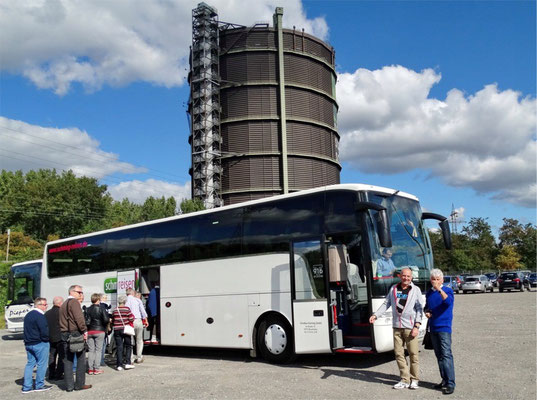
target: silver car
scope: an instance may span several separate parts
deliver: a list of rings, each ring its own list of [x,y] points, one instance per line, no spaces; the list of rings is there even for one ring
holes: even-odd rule
[[[463,293],[474,292],[480,292],[484,293],[488,290],[493,293],[493,287],[492,283],[487,276],[483,275],[473,275],[471,276],[467,276],[462,286]]]

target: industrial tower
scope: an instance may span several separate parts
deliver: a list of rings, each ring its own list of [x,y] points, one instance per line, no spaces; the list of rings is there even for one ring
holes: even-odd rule
[[[282,25],[283,9],[278,7],[274,15],[273,28],[267,22],[247,27],[218,21],[217,10],[201,2],[193,12],[193,40],[191,57],[189,113],[191,117],[191,134],[189,139],[192,147],[192,197],[201,199],[207,208],[247,201],[305,189],[339,183],[340,170],[338,145],[337,118],[338,107],[335,94],[335,52],[331,46],[315,37],[295,29],[284,29]]]

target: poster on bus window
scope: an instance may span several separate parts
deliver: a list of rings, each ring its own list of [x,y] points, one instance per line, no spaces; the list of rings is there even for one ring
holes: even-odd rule
[[[126,290],[130,288],[135,288],[136,276],[136,270],[130,270],[128,271],[124,271],[118,272],[117,277],[117,281],[116,288],[117,296],[126,295]]]

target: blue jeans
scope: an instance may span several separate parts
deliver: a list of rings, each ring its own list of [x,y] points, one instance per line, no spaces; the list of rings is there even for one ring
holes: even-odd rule
[[[25,346],[27,354],[27,363],[24,372],[24,377],[22,391],[28,391],[33,390],[33,368],[37,365],[35,385],[35,389],[41,389],[44,385],[44,380],[46,372],[50,346],[49,342],[42,342],[37,344]]]
[[[450,387],[455,388],[455,375],[454,362],[451,347],[451,333],[447,332],[430,332],[435,355],[437,359],[443,385]]]

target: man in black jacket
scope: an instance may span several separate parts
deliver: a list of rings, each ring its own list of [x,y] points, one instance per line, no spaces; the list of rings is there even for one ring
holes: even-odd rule
[[[61,296],[56,296],[53,300],[53,307],[44,314],[48,322],[50,341],[50,349],[48,363],[48,380],[63,380],[63,357],[64,359],[63,345],[61,342],[60,328],[59,323],[59,314],[60,308],[64,300]]]

